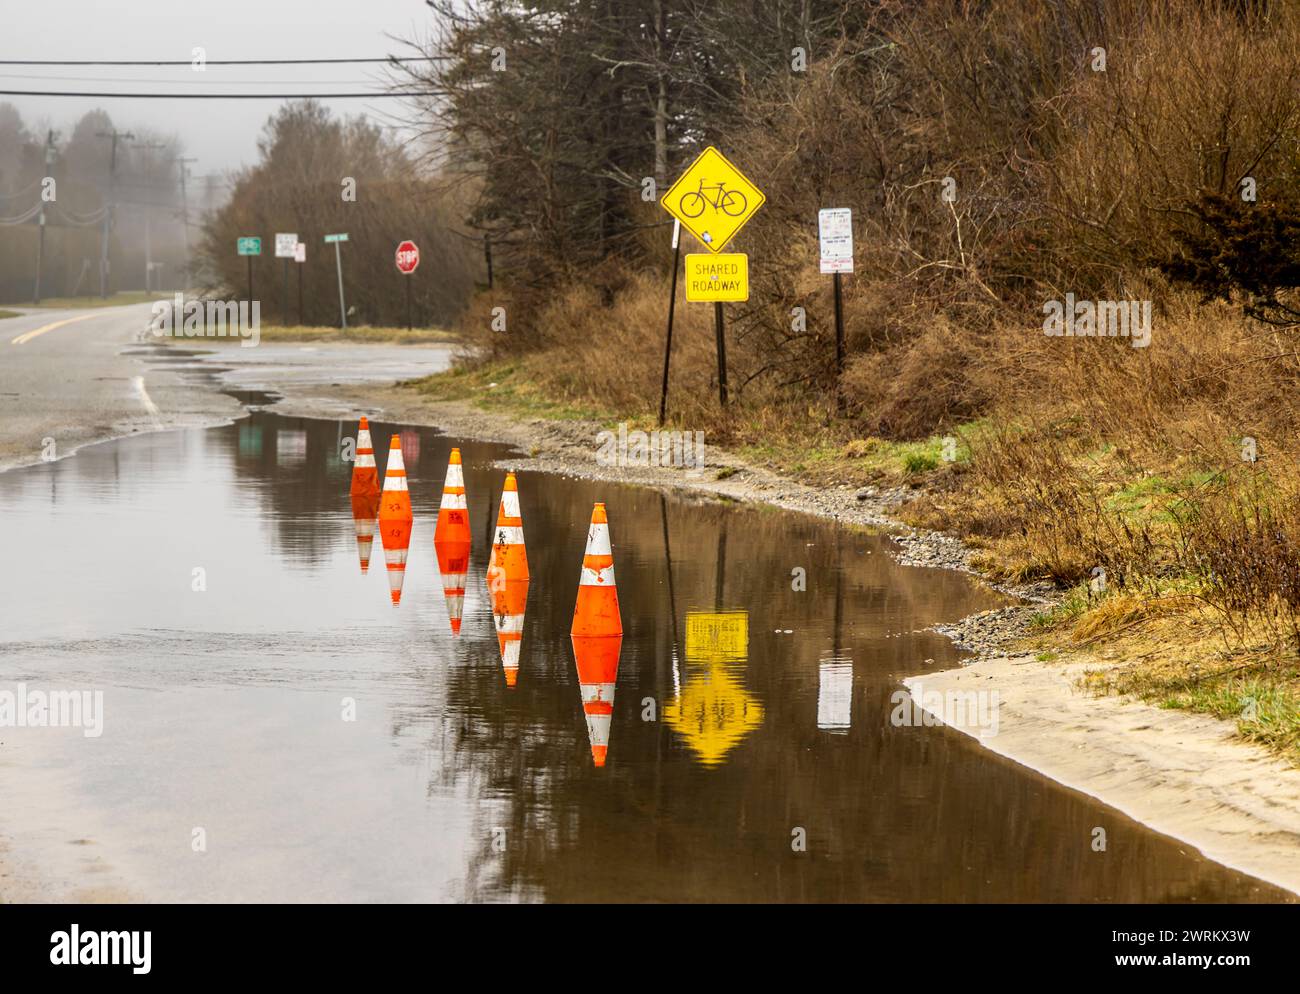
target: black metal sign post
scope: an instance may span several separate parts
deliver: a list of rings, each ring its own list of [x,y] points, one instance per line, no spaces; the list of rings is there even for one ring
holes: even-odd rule
[[[668,391],[676,290],[680,260],[680,222],[674,220],[673,243],[674,254],[670,290],[664,363],[658,421],[659,426],[663,426],[665,420],[667,395]]]
[[[721,406],[726,409],[728,401],[728,393],[723,309],[721,301],[715,301],[715,321],[719,394]]]

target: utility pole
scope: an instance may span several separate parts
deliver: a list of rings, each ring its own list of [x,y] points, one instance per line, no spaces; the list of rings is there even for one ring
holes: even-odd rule
[[[154,264],[152,258],[151,231],[151,223],[152,209],[149,204],[144,204],[143,209],[145,224],[145,291],[148,296],[152,291],[152,273],[154,269]],[[152,150],[161,150],[169,147],[164,143],[158,143],[136,143],[134,147]],[[152,156],[149,161],[148,180],[148,185],[151,195],[152,189],[152,181],[154,174]]]
[[[110,205],[104,216],[101,238],[100,281],[100,294],[102,299],[107,299],[108,293],[109,258],[109,234],[117,204],[116,171],[116,163],[118,142],[123,139],[135,140],[134,134],[129,132],[120,132],[115,128],[109,132],[96,132],[96,137],[111,139],[110,172]]]
[[[178,157],[179,174],[182,202],[181,214],[184,243],[184,274],[182,291],[188,287],[190,280],[190,249],[187,194],[186,185],[188,170],[187,163],[199,161],[195,158]]]
[[[35,280],[33,298],[33,305],[39,305],[41,296],[41,284],[46,227],[47,221],[45,207],[44,190],[42,190],[40,211]],[[48,131],[45,156],[46,172],[46,177],[51,178],[56,154],[54,144],[55,134],[52,129]]]

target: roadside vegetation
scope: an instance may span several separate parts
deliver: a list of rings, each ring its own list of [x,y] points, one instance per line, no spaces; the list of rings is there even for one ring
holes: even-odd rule
[[[1117,660],[1095,687],[1235,719],[1244,734],[1300,761],[1300,431],[1296,285],[1300,283],[1300,14],[1293,5],[1070,0],[1042,5],[918,2],[769,4],[673,2],[626,6],[620,15],[594,2],[544,6],[547,18],[511,4],[471,4],[426,51],[449,59],[411,70],[437,97],[424,110],[429,129],[453,138],[455,172],[476,195],[468,220],[499,244],[496,287],[477,293],[455,327],[469,347],[463,367],[416,384],[418,390],[536,416],[588,416],[652,427],[658,407],[671,254],[666,213],[642,196],[648,176],[660,193],[706,143],[718,144],[764,190],[768,201],[729,250],[750,253],[750,301],[726,307],[731,406],[719,407],[712,309],[677,299],[668,422],[811,482],[897,482],[916,488],[906,520],[963,536],[994,577],[1055,582],[1065,598],[1033,637],[1045,663],[1086,651]],[[1075,301],[1151,301],[1151,339],[1143,348],[1132,338],[1047,336],[1043,316],[1070,293]],[[844,280],[846,368],[835,369],[830,279],[817,271],[816,213],[827,206],[853,208],[857,272]],[[480,53],[495,39],[510,38],[508,71],[495,73]]]

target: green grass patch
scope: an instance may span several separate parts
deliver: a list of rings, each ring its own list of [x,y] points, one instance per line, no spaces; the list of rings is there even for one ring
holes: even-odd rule
[[[330,326],[283,326],[263,323],[260,328],[260,340],[266,342],[329,342],[344,343],[413,345],[450,343],[457,341],[456,336],[446,330],[437,328],[414,328],[409,331],[403,327],[350,326],[347,330]],[[238,337],[210,339],[214,342],[231,343],[242,341]]]
[[[45,298],[37,307],[55,309],[94,309],[98,308],[135,305],[160,300],[172,300],[173,294],[158,294],[141,291],[117,292],[104,299],[97,296]]]
[[[8,310],[0,309],[0,319],[3,319],[22,316],[19,312],[17,312]]]
[[[1155,700],[1162,708],[1186,710],[1234,722],[1238,734],[1245,739],[1262,744],[1300,765],[1300,694],[1293,685],[1277,682],[1272,675],[1264,677],[1212,677],[1198,681],[1150,689],[1143,696]]]
[[[622,421],[629,421],[629,429],[637,427],[636,416],[546,396],[536,384],[536,379],[517,363],[503,361],[471,367],[458,366],[446,371],[401,384],[438,400],[465,400],[486,411],[509,414],[516,417],[542,418],[562,420],[595,420],[607,425],[614,425]]]

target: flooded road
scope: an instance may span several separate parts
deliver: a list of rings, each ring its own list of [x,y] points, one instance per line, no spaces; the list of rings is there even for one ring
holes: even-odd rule
[[[415,518],[400,606],[393,608],[379,539],[362,574],[342,446],[356,426],[258,413],[229,426],[139,436],[84,449],[72,459],[0,474],[6,556],[1,602],[0,687],[103,691],[102,735],[75,728],[0,729],[0,822],[16,869],[47,880],[48,896],[214,901],[1231,901],[1287,899],[1285,893],[1219,866],[1109,809],[994,755],[951,729],[892,721],[901,679],[953,666],[960,653],[927,626],[1005,603],[966,575],[895,565],[883,539],[780,510],[664,497],[654,491],[525,472],[518,477],[530,575],[516,684],[508,688],[484,573],[509,449],[373,421],[371,427],[382,472],[390,432],[401,432]],[[606,767],[594,767],[569,635],[592,502],[607,504],[624,632]],[[443,477],[452,445],[461,447],[473,538],[460,630],[455,636],[432,539]]]

